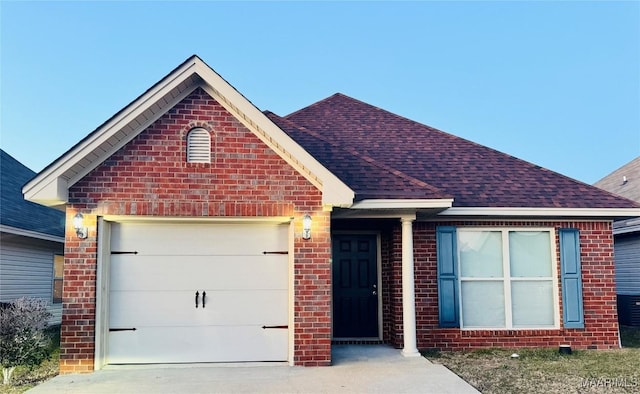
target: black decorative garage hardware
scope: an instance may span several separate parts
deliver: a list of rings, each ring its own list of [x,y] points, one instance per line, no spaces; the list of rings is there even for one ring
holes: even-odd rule
[[[195,296],[195,308],[198,308],[199,306],[200,295],[199,291],[196,291]],[[205,308],[206,304],[206,291],[203,290],[202,295],[202,308]]]

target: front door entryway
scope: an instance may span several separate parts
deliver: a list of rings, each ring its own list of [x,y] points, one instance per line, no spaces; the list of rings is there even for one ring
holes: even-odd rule
[[[372,234],[342,234],[333,236],[333,338],[379,338],[379,318],[378,305],[379,299],[377,259],[377,236]]]

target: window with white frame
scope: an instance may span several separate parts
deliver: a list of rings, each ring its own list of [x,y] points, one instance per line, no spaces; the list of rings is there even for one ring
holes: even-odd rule
[[[187,163],[211,163],[211,137],[208,131],[203,128],[194,128],[187,133]]]
[[[461,327],[469,329],[494,329],[553,328],[558,326],[558,302],[554,240],[553,229],[467,229],[459,228],[457,234],[459,270],[460,306]]]

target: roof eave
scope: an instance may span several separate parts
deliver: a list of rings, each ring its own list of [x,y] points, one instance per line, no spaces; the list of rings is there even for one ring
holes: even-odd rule
[[[59,176],[44,176],[42,180],[40,180],[36,177],[22,188],[25,200],[37,203],[44,206],[51,207],[60,207],[68,202],[68,184],[66,180]]]
[[[27,230],[11,226],[4,225],[0,224],[0,232],[31,238],[62,243],[64,243],[64,237],[30,230]]]
[[[449,198],[442,199],[367,199],[359,201],[350,206],[345,209],[334,211],[332,219],[379,219],[402,218],[409,218],[414,221],[418,215],[425,216],[433,216],[451,207],[454,200]]]
[[[23,193],[27,200],[47,206],[64,204],[68,202],[68,188],[72,186],[111,155],[131,140],[145,128],[155,121],[157,117],[147,119],[140,123],[137,118],[154,105],[165,99],[166,107],[172,106],[197,87],[195,80],[188,80],[195,75],[193,70],[198,62],[203,62],[194,55],[136,99],[105,122],[38,174],[23,187]],[[137,120],[139,124],[136,132],[132,132],[115,144],[109,139]],[[174,89],[188,81],[193,86],[187,86],[180,94],[176,94]],[[84,167],[70,176],[68,172],[79,166]],[[99,155],[94,153],[97,148],[103,148],[103,153]]]
[[[356,202],[349,208],[354,209],[425,209],[450,208],[453,203],[453,199],[445,198],[447,199],[367,199]]]
[[[453,207],[439,213],[439,216],[454,217],[506,217],[529,218],[588,218],[612,220],[640,216],[640,208],[545,208],[523,207]]]

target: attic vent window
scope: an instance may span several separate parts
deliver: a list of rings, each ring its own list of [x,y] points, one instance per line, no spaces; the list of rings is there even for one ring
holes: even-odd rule
[[[193,128],[187,135],[187,163],[211,163],[211,138],[209,132],[202,128]]]

